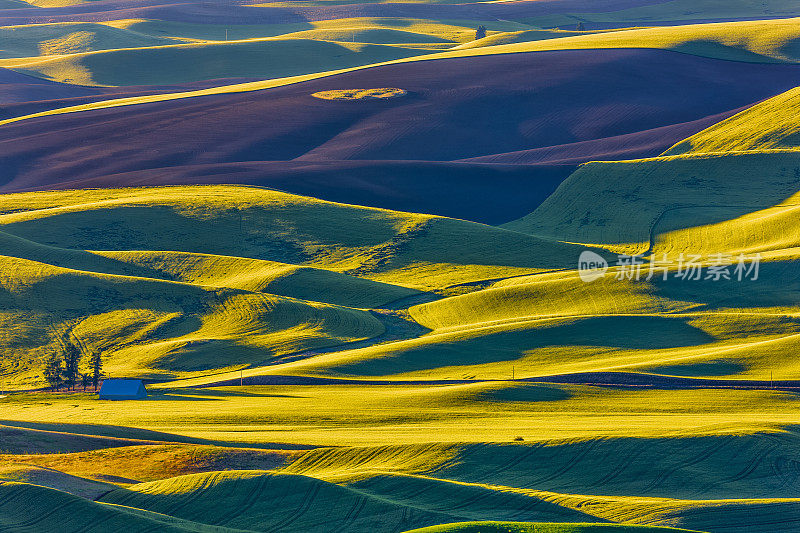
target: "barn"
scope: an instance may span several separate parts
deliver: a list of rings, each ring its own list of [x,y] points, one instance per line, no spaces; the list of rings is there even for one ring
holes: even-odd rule
[[[143,382],[135,379],[107,379],[103,381],[99,394],[99,399],[104,400],[138,400],[147,398],[147,392]]]

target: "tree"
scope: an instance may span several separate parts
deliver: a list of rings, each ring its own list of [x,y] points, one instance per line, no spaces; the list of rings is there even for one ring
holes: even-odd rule
[[[577,25],[577,31],[585,31],[585,27],[583,22],[579,22]]]
[[[487,28],[483,25],[479,25],[479,26],[476,31],[475,37],[475,41],[486,37],[487,33]]]
[[[87,387],[91,380],[91,376],[89,374],[81,372],[80,375],[80,379],[83,393],[84,392],[85,392]]]
[[[58,353],[52,353],[44,357],[43,362],[43,375],[48,384],[53,391],[57,390],[61,382],[62,370],[62,360]]]
[[[71,390],[75,390],[75,386],[79,372],[79,362],[81,358],[81,352],[79,348],[67,338],[64,343],[64,368],[63,370],[64,378]]]
[[[99,351],[95,351],[90,354],[89,361],[90,368],[91,374],[91,380],[94,390],[97,391],[102,374],[102,362],[101,355]]]

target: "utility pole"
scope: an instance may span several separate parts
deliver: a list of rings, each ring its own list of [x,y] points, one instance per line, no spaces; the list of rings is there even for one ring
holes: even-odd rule
[[[228,41],[228,30],[226,27],[225,34],[225,41]]]

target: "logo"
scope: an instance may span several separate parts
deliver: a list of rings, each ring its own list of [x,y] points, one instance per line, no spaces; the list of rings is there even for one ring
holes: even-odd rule
[[[588,283],[596,280],[604,276],[609,267],[607,261],[599,255],[591,251],[586,250],[581,253],[579,257],[579,261],[578,270],[581,280]]]

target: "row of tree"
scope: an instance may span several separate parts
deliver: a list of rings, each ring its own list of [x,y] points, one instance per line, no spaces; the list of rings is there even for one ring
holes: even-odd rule
[[[67,334],[61,340],[61,351],[48,354],[42,359],[43,375],[51,389],[55,391],[64,386],[73,391],[80,384],[84,392],[90,384],[97,391],[102,374],[102,359],[99,351],[88,352],[77,339],[73,339]]]

